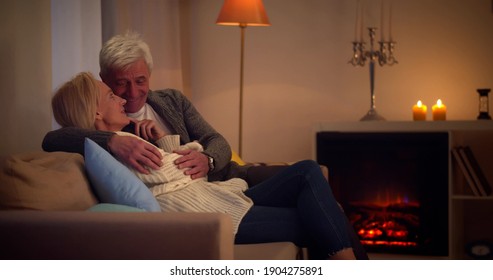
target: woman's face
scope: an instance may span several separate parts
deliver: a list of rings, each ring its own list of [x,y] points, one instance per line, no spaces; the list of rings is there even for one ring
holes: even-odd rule
[[[115,95],[107,85],[100,81],[97,81],[100,93],[100,98],[98,107],[97,112],[95,125],[98,130],[119,131],[130,122],[129,118],[126,116],[124,106],[126,102],[125,100]]]

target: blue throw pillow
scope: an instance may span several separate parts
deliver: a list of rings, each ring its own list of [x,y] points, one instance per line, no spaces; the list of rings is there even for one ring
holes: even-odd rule
[[[128,168],[118,161],[110,154],[96,143],[86,137],[85,142],[85,167],[96,195],[101,203],[108,203],[125,205],[143,209],[150,212],[161,212],[159,204],[145,184],[132,173]]]

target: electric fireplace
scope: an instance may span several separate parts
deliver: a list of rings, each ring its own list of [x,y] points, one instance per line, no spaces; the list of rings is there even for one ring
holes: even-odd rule
[[[326,165],[329,169],[329,180],[335,196],[343,208],[368,252],[374,252],[439,256],[448,256],[448,132],[406,132],[398,133],[364,132],[318,132],[316,137],[317,149],[317,160],[319,164]]]

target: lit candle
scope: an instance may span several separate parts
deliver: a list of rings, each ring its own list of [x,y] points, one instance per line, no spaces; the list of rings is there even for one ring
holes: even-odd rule
[[[360,32],[359,37],[360,35],[360,41],[363,42],[363,38],[364,22],[364,15],[365,7],[363,3],[361,6],[360,23]]]
[[[416,105],[414,105],[412,109],[413,113],[413,120],[416,121],[422,121],[426,120],[427,108],[427,106],[423,104],[422,104],[421,100],[419,100]]]
[[[436,104],[432,106],[432,111],[433,119],[434,121],[441,120],[446,120],[446,106],[442,103],[441,99],[438,99]]]
[[[354,36],[355,36],[354,40],[355,42],[358,41],[359,37],[358,31],[360,28],[360,10],[361,4],[360,0],[357,1],[356,12],[355,30],[355,32]]]
[[[384,20],[385,16],[384,5],[384,0],[381,0],[381,12],[380,27],[381,41],[384,42],[385,40],[385,27]]]
[[[392,11],[393,1],[391,0],[389,7],[389,41],[391,42],[393,41],[392,34]]]

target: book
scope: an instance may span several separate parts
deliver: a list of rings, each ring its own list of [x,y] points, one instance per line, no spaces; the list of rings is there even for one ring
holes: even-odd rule
[[[466,167],[470,173],[477,188],[481,196],[487,196],[491,194],[491,188],[482,170],[473,153],[472,149],[468,146],[465,146],[459,149],[459,153],[464,162]]]
[[[467,183],[475,196],[480,196],[480,193],[476,186],[472,177],[470,173],[466,167],[464,162],[460,154],[459,155],[459,150],[463,148],[461,147],[452,148],[451,152],[454,158],[462,172],[467,182]]]

